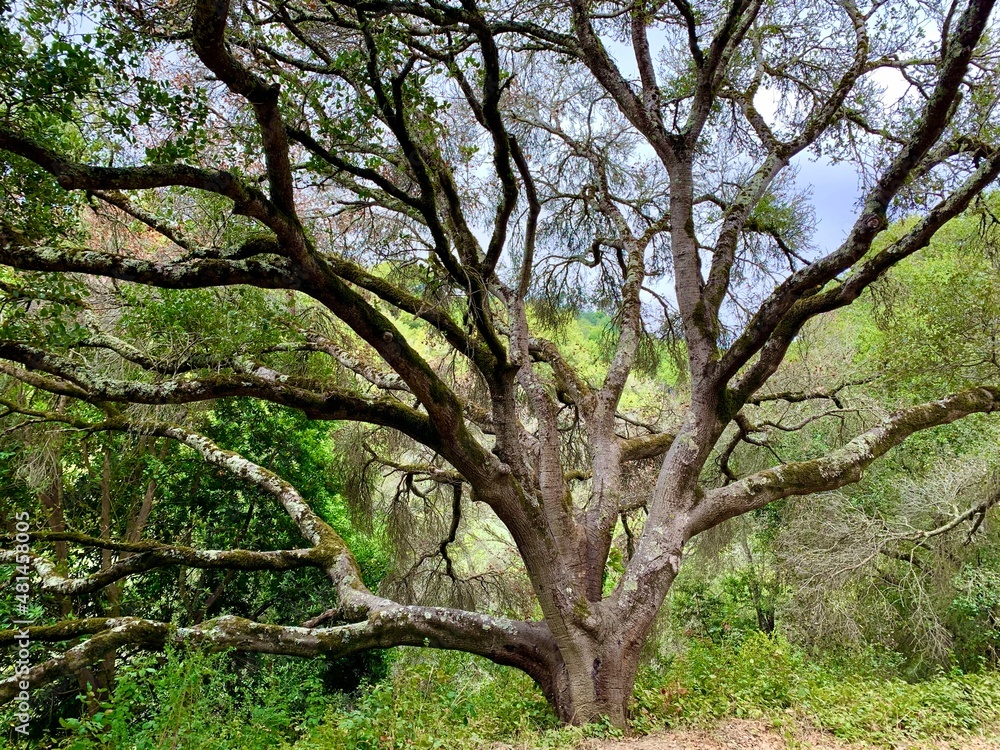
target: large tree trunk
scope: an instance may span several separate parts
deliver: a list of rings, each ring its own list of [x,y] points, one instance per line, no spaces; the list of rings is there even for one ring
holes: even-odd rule
[[[572,650],[560,650],[563,658],[554,679],[554,692],[550,699],[560,720],[572,724],[583,724],[603,719],[618,727],[627,725],[629,702],[633,692],[641,650],[637,648],[625,648],[620,637],[609,634],[601,639],[581,633]]]
[[[580,603],[569,617],[547,618],[547,623],[553,631],[553,657],[549,667],[550,681],[542,686],[559,719],[572,725],[604,720],[617,727],[627,727],[629,709],[643,647],[653,627],[653,623],[676,572],[675,568],[669,568],[658,586],[646,591],[636,606],[625,606],[618,590],[599,602]]]

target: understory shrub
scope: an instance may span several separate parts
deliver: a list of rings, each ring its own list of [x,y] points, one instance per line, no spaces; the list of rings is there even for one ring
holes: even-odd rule
[[[129,661],[118,669],[113,696],[92,715],[60,722],[69,735],[60,746],[72,750],[155,750],[181,748],[188,750],[267,750],[276,749],[318,723],[327,704],[317,664],[299,660],[214,654],[168,652],[165,657],[143,656]]]
[[[946,737],[987,730],[1000,723],[1000,673],[990,671],[966,674],[957,671],[917,682],[907,682],[894,673],[896,658],[876,651],[815,660],[783,638],[753,632],[740,641],[693,640],[677,656],[643,667],[637,683],[634,714],[636,727],[641,730],[708,722],[729,717],[766,718],[780,725],[798,719],[845,739],[890,746],[903,742]]]
[[[422,651],[416,652],[401,651],[389,678],[363,689],[353,696],[343,696],[331,708],[324,723],[295,745],[295,750],[387,750],[447,748],[457,750],[473,749],[491,745],[512,743],[519,747],[548,748],[569,746],[584,737],[614,735],[617,730],[600,724],[584,728],[560,728],[556,717],[533,681],[522,672],[497,666],[483,659],[466,654]]]
[[[526,675],[466,654],[400,649],[384,660],[389,673],[348,694],[324,687],[322,662],[196,654],[136,657],[120,668],[114,696],[92,717],[65,721],[60,747],[75,750],[158,750],[165,747],[198,750],[411,750],[495,748],[570,748],[586,737],[618,737],[622,732],[600,722],[586,727],[561,727],[536,685]],[[722,639],[687,639],[675,653],[645,665],[640,672],[632,708],[634,728],[639,732],[710,723],[732,717],[760,719],[785,728],[802,723],[824,729],[845,740],[893,748],[919,741],[990,731],[1000,724],[1000,672],[942,673],[917,683],[903,680],[900,656],[873,650],[814,658],[782,637],[752,632]]]

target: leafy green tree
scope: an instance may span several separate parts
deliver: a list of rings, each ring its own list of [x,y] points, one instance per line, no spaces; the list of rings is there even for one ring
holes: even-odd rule
[[[33,666],[28,681],[41,684],[126,646],[156,650],[175,642],[309,657],[407,644],[469,651],[531,674],[564,721],[624,721],[644,641],[693,536],[788,496],[830,491],[858,481],[870,464],[914,433],[999,408],[1000,390],[989,382],[902,408],[795,462],[717,473],[705,468],[736,441],[750,444],[769,407],[831,397],[831,390],[784,390],[775,378],[809,320],[851,304],[898,262],[919,251],[1000,175],[992,1],[821,3],[677,0],[648,6],[616,2],[260,2],[25,4],[5,17],[0,148],[9,155],[4,175],[47,172],[46,191],[87,197],[76,232],[37,220],[42,208],[24,191],[0,226],[0,262],[11,269],[0,342],[0,368],[12,381],[86,406],[60,410],[19,394],[4,399],[11,417],[170,440],[278,502],[307,543],[301,548],[211,550],[159,540],[99,542],[120,555],[106,570],[58,572],[40,551],[27,560],[51,593],[96,589],[143,571],[173,567],[249,572],[313,568],[326,575],[325,609],[300,625],[225,614],[182,627],[166,619],[84,617],[31,629],[34,642],[66,643],[65,654]],[[485,507],[520,557],[541,617],[438,606],[418,589],[401,602],[368,587],[346,537],[320,513],[313,494],[278,475],[281,434],[254,460],[171,412],[178,406],[229,397],[252,398],[299,410],[311,419],[359,423],[352,454],[401,478],[389,510],[405,518],[417,507],[451,521],[431,550],[446,577],[467,583],[474,574],[451,559],[464,513]],[[794,164],[811,152],[857,163],[865,179],[857,216],[838,247],[810,247],[808,207],[794,185]],[[683,342],[684,402],[647,422],[624,406],[630,378],[656,364],[649,338],[657,333]],[[607,359],[596,374],[575,363],[545,331],[583,306],[608,315]],[[145,305],[174,311],[142,337],[126,309],[103,301],[131,293],[119,281],[159,288]],[[619,521],[632,541],[613,578],[605,570]],[[378,480],[367,470],[355,482],[359,511],[371,506]],[[196,311],[212,294],[175,291],[212,288],[231,315]],[[878,75],[898,76],[906,91],[895,101],[879,86]],[[887,235],[890,217],[915,214],[903,232]],[[0,682],[0,699],[16,694],[16,679]],[[63,541],[40,530],[34,540]]]
[[[307,620],[323,603],[317,596],[323,577],[311,569],[269,575],[243,572],[238,568],[154,567],[139,576],[116,580],[115,564],[131,550],[114,549],[113,540],[137,547],[142,558],[144,540],[197,548],[293,547],[299,534],[292,520],[264,494],[244,485],[227,472],[217,471],[174,442],[111,432],[67,432],[62,425],[19,423],[3,437],[4,473],[0,482],[8,509],[27,510],[51,538],[70,540],[50,543],[56,576],[91,567],[113,579],[111,584],[50,592],[43,589],[31,597],[31,618],[40,624],[74,618],[152,618],[192,627],[222,612],[250,618],[283,621]],[[298,412],[256,401],[236,400],[214,403],[209,410],[189,417],[210,437],[224,440],[255,460],[268,460],[311,496],[314,509],[352,544],[367,585],[377,585],[387,569],[385,548],[375,535],[359,533],[349,519],[336,457],[331,454],[330,422],[311,422]],[[33,694],[33,706],[40,718],[31,723],[34,734],[55,728],[57,719],[74,717],[81,704],[71,698],[79,693],[90,697],[85,707],[96,713],[118,684],[114,651],[96,664]],[[312,667],[333,685],[352,687],[370,665],[361,660],[347,663],[332,661]],[[0,615],[7,624],[23,618],[12,586],[0,595]],[[250,653],[241,660],[244,684],[249,688],[262,678],[251,666],[262,660]],[[271,455],[274,434],[285,436],[280,455]],[[33,405],[45,408],[44,394],[34,394]]]
[[[787,631],[819,647],[863,638],[898,652],[914,675],[949,665],[969,669],[996,661],[997,625],[988,590],[995,574],[996,529],[988,517],[998,500],[995,447],[999,434],[994,420],[980,416],[918,435],[867,472],[863,481],[824,498],[784,503],[757,528],[772,531],[769,541],[790,594],[783,613]],[[866,299],[810,335],[812,341],[800,354],[798,378],[808,371],[818,374],[838,358],[840,374],[855,366],[858,384],[840,391],[827,410],[831,418],[816,421],[819,410],[783,413],[779,420],[786,428],[814,419],[800,432],[771,431],[754,435],[783,456],[801,449],[802,440],[828,446],[835,444],[845,420],[872,419],[867,415],[920,402],[936,394],[996,380],[996,315],[995,230],[992,218],[996,195],[984,195],[967,215],[948,223],[924,252],[899,264]],[[896,237],[908,228],[905,222],[889,230]]]

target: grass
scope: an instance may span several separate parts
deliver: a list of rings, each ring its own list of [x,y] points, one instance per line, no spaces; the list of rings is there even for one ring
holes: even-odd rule
[[[164,663],[142,662],[123,672],[115,698],[90,720],[66,722],[58,746],[78,750],[152,750],[179,747],[203,750],[375,750],[468,749],[488,747],[555,749],[575,746],[584,738],[621,736],[609,725],[561,728],[539,692],[527,676],[465,654],[399,649],[388,677],[350,694],[325,695],[314,671],[281,661],[252,677],[234,678],[226,656],[170,656]],[[783,639],[756,633],[719,643],[691,639],[678,654],[642,668],[635,691],[632,726],[640,733],[675,727],[705,725],[731,717],[761,719],[780,727],[805,722],[847,740],[885,747],[984,732],[1000,724],[1000,672],[989,671],[973,674],[949,673],[911,684],[898,677],[891,659],[873,652],[847,658],[815,660]]]
[[[294,745],[295,750],[346,749],[368,750],[453,748],[457,750],[471,750],[493,745],[538,748],[570,747],[586,737],[607,735],[609,728],[598,725],[586,727],[560,727],[552,711],[530,678],[515,670],[501,668],[483,660],[463,654],[436,652],[407,651],[399,658],[389,679],[368,687],[352,698],[343,698],[332,705],[324,722]]]
[[[846,659],[814,661],[785,640],[754,633],[738,644],[693,643],[680,655],[664,664],[644,668],[636,687],[635,727],[645,730],[708,722],[730,717],[770,719],[776,723],[793,720],[805,722],[845,740],[883,746],[983,732],[1000,723],[1000,672],[989,671],[973,674],[951,673],[912,683],[897,677],[887,656],[872,652]]]
[[[1000,673],[944,674],[913,684],[895,676],[892,660],[873,652],[837,660],[814,661],[785,640],[754,633],[739,642],[690,641],[681,654],[643,668],[637,683],[632,728],[641,733],[667,728],[709,724],[728,718],[764,719],[778,726],[798,722],[810,724],[845,740],[889,747],[903,743],[983,732],[1000,723]],[[398,663],[391,678],[362,692],[352,703],[332,706],[323,723],[296,743],[295,750],[402,750],[406,748],[478,748],[494,744],[518,748],[569,748],[585,737],[617,735],[612,727],[560,728],[538,691],[525,676],[462,654],[411,655]]]

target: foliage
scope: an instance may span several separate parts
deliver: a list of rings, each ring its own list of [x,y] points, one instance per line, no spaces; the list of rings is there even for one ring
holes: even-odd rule
[[[707,722],[727,717],[768,718],[778,723],[801,721],[826,730],[846,740],[894,746],[907,741],[936,739],[993,729],[1000,720],[1000,672],[938,674],[924,681],[908,682],[899,677],[892,656],[875,649],[839,658],[834,653],[817,662],[784,639],[754,632],[743,639],[729,639],[721,643],[693,639],[682,653],[665,663],[644,667],[636,688],[636,725],[644,729]]]
[[[61,722],[69,737],[58,746],[72,750],[155,750],[181,747],[196,750],[269,750],[282,747],[287,740],[319,723],[326,702],[316,663],[291,662],[286,659],[247,659],[228,654],[205,655],[194,652],[182,656],[169,649],[163,657],[144,656],[129,661],[118,671],[115,693],[93,714]]]
[[[763,612],[758,590],[761,585],[756,572],[748,566],[729,572],[709,577],[696,575],[685,576],[675,585],[667,604],[670,623],[674,631],[679,632],[685,637],[706,638],[717,643],[728,637],[746,634],[761,629]],[[773,602],[762,605],[768,607],[773,617]],[[778,592],[767,592],[772,596]]]
[[[272,549],[297,546],[298,535],[287,514],[278,511],[267,495],[233,480],[228,473],[209,471],[193,452],[175,445],[139,440],[120,435],[55,435],[43,429],[38,434],[24,431],[3,441],[0,465],[0,489],[7,507],[30,508],[33,516],[45,523],[50,511],[38,500],[57,485],[65,522],[74,531],[102,537],[101,498],[109,484],[119,482],[125,488],[109,495],[111,529],[123,537],[135,530],[134,521],[145,498],[158,506],[141,531],[156,540],[215,548],[234,547]],[[248,400],[219,401],[194,416],[204,425],[204,432],[254,458],[277,467],[311,494],[316,512],[353,544],[365,580],[375,587],[385,575],[389,554],[379,534],[357,532],[349,521],[330,435],[335,425],[307,420],[300,412]],[[267,619],[306,619],[325,603],[316,594],[322,579],[309,569],[263,576],[213,571],[185,571],[183,575],[154,570],[118,590],[77,603],[74,617],[103,616],[159,617],[190,626],[220,610]],[[224,681],[258,691],[298,691],[297,668],[331,688],[353,689],[363,677],[384,674],[380,652],[339,660],[318,660],[314,665],[282,666],[280,678],[254,656],[217,660],[210,667],[194,660],[189,666],[201,675],[222,669],[214,687],[221,689]],[[94,732],[107,717],[96,717],[94,704],[109,700],[103,693],[86,704],[64,699],[80,687],[74,678],[32,693],[38,717],[31,726],[37,734],[61,719],[80,722]],[[157,662],[123,657],[109,679],[118,684],[113,703],[133,728],[152,687],[135,681]],[[29,616],[39,625],[65,617],[65,599],[40,592],[32,598]],[[12,587],[0,592],[0,618],[5,625],[18,618]],[[175,679],[185,669],[175,654],[163,669],[163,680]],[[75,566],[95,559],[93,553],[70,556],[65,564]],[[201,701],[191,711],[209,710],[212,704]],[[285,438],[279,449],[271,439],[277,433]],[[304,708],[289,696],[288,710]],[[33,659],[45,654],[36,644]]]
[[[992,617],[948,532],[967,522],[976,534],[990,509],[979,484],[948,474],[949,491],[932,504],[868,467],[916,433],[1000,410],[995,356],[979,357],[996,330],[985,244],[966,268],[945,259],[901,293],[928,311],[862,339],[881,365],[902,345],[912,358],[885,368],[883,385],[840,399],[848,374],[873,382],[845,336],[835,348],[820,321],[874,290],[891,299],[891,270],[919,252],[969,207],[991,216],[980,197],[1000,176],[998,43],[991,0],[958,0],[943,13],[904,0],[818,3],[694,0],[641,9],[614,0],[523,3],[281,0],[276,6],[212,1],[28,0],[0,5],[0,197],[16,209],[0,219],[0,435],[20,463],[33,520],[29,551],[7,530],[0,559],[35,571],[44,622],[31,635],[87,662],[75,679],[96,686],[80,728],[92,734],[118,658],[180,642],[321,658],[405,644],[468,651],[532,675],[564,723],[600,718],[622,728],[640,655],[691,541],[732,518],[756,513],[761,532],[742,535],[746,566],[683,590],[676,611],[717,643],[755,628],[773,632],[787,574],[801,584],[863,545],[865,556],[838,566],[847,598],[879,575],[895,582],[881,598],[891,627],[918,611],[920,628],[880,635],[930,662],[904,642],[932,632],[936,660],[950,645],[941,585],[923,572],[941,569],[971,592],[954,609]],[[806,186],[796,184],[796,165],[808,154],[852,162],[864,176],[857,215],[840,246],[813,247]],[[810,494],[830,501],[802,518],[800,541],[843,529],[836,555],[772,562],[792,498]],[[931,473],[939,453],[971,447],[968,425],[914,440],[915,478]],[[29,682],[69,679],[56,651]],[[783,679],[747,701],[790,700]],[[371,688],[371,710],[388,714],[394,698]],[[879,84],[884,73],[906,82],[893,102]],[[919,377],[920,357],[959,365]],[[18,681],[5,672],[0,699],[11,700]],[[445,694],[438,708],[470,718]]]
[[[559,732],[552,733],[558,723],[551,709],[528,677],[512,670],[500,668],[469,655],[432,652],[427,654],[405,655],[395,662],[390,679],[363,688],[357,696],[342,698],[332,706],[323,725],[295,746],[303,748],[323,747],[365,750],[382,750],[410,748],[479,748],[494,742],[527,742],[544,733],[563,739]]]
[[[115,693],[92,716],[62,721],[63,730],[52,734],[59,747],[68,750],[150,750],[177,747],[196,750],[318,750],[322,748],[380,750],[411,748],[473,750],[492,743],[529,744],[538,749],[570,747],[585,737],[614,736],[617,732],[603,724],[561,729],[550,707],[527,676],[467,655],[441,652],[399,653],[388,676],[353,693],[325,694],[317,664],[279,659],[248,660],[236,654],[183,654],[169,650],[165,657],[140,657],[121,668]]]
[[[881,384],[888,396],[911,403],[946,390],[989,381],[998,375],[997,346],[1000,318],[1000,285],[997,274],[998,238],[993,212],[1000,198],[996,193],[983,196],[975,209],[949,223],[922,254],[899,264],[862,304],[842,313],[856,335],[856,357],[884,373]]]
[[[315,668],[282,660],[257,665],[266,678],[252,689],[242,687],[237,656],[168,655],[166,659],[140,658],[123,671],[114,697],[92,718],[64,723],[70,734],[59,746],[79,750],[111,749],[134,750],[179,746],[194,749],[383,750],[498,747],[569,748],[588,737],[614,737],[621,733],[600,722],[583,727],[559,728],[557,719],[535,686],[524,675],[467,654],[432,652],[400,652],[388,677],[353,693],[322,697]],[[783,638],[756,633],[732,634],[717,642],[699,638],[684,640],[679,651],[641,668],[631,709],[636,732],[709,724],[732,717],[762,719],[784,727],[799,723],[820,728],[849,741],[896,748],[904,743],[993,731],[1000,720],[1000,673],[941,673],[913,683],[899,678],[899,660],[882,651],[829,653],[817,660]]]
[[[784,500],[701,536],[676,584],[680,596],[672,598],[672,628],[719,640],[730,627],[742,632],[759,628],[752,618],[755,600],[771,605],[778,629],[797,643],[822,651],[848,643],[889,649],[903,658],[902,670],[912,677],[928,677],[941,668],[978,669],[983,663],[996,664],[999,631],[990,591],[996,568],[997,531],[990,505],[997,491],[995,446],[1000,434],[993,420],[976,417],[916,434],[866,471],[862,481],[832,493]],[[892,411],[945,391],[994,378],[997,316],[993,307],[1000,296],[995,269],[995,227],[986,219],[998,196],[986,195],[974,211],[949,223],[922,255],[906,259],[853,307],[823,318],[803,334],[773,384],[777,390],[838,389],[834,396],[810,405],[776,404],[753,418],[762,424],[750,436],[773,451],[765,460],[741,445],[729,456],[729,466],[744,472],[825,453],[843,444],[846,435]],[[983,503],[985,508],[949,529],[949,521]],[[890,227],[886,243],[906,232],[911,220]]]

